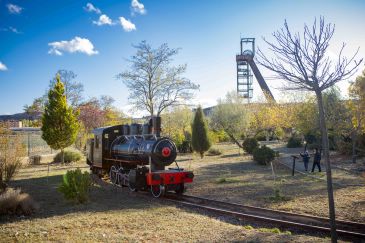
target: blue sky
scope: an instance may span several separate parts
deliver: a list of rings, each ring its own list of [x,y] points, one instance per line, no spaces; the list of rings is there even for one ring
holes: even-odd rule
[[[125,0],[96,0],[92,1],[54,0],[50,1],[0,0],[0,114],[10,114],[22,111],[24,104],[30,104],[34,98],[43,95],[51,79],[60,68],[74,71],[78,76],[78,81],[84,84],[86,97],[109,95],[115,98],[117,107],[123,110],[128,110],[128,91],[120,80],[115,79],[115,75],[128,68],[127,58],[135,52],[132,45],[144,40],[156,47],[163,43],[168,43],[170,47],[178,47],[182,48],[174,62],[189,64],[186,76],[201,87],[194,102],[206,106],[213,105],[215,101],[236,87],[236,72],[235,55],[239,50],[239,37],[257,37],[257,46],[265,50],[261,37],[270,37],[271,33],[281,27],[286,18],[291,28],[301,32],[304,23],[312,23],[315,17],[324,16],[328,22],[336,23],[336,31],[332,42],[331,51],[336,52],[343,41],[347,43],[346,53],[350,54],[360,46],[359,58],[365,57],[365,1],[345,0],[320,1],[302,0],[253,1],[193,0],[176,1],[142,0],[137,1]],[[269,80],[268,84],[276,97],[280,98],[281,92],[276,89],[282,85],[279,81]],[[254,90],[255,97],[262,94],[255,83]],[[339,84],[345,94],[347,82]],[[267,77],[272,75],[261,67],[263,75]]]

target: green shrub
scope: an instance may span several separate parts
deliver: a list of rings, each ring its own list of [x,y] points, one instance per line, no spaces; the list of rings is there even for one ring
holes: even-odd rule
[[[211,146],[211,142],[208,133],[208,126],[203,112],[201,107],[199,106],[196,111],[192,126],[192,144],[193,150],[199,153],[202,159],[204,157],[204,153],[209,150]]]
[[[177,148],[180,153],[191,153],[192,151],[191,141],[189,140],[183,140],[181,144],[177,145]]]
[[[253,138],[247,138],[243,141],[242,145],[244,149],[247,153],[252,154],[255,149],[258,148],[259,145],[257,139]]]
[[[304,136],[305,141],[309,144],[316,144],[321,142],[320,135],[318,131],[308,131]]]
[[[275,151],[275,157],[278,157],[276,158],[280,157],[280,152],[279,151]]]
[[[208,155],[213,156],[221,155],[222,153],[222,151],[218,149],[214,148],[210,148],[208,151]]]
[[[264,232],[274,233],[279,234],[281,233],[280,229],[276,228],[260,228],[259,231]]]
[[[256,148],[253,152],[253,159],[260,164],[265,165],[269,164],[275,157],[275,151],[268,147],[264,145],[259,148]]]
[[[275,129],[274,132],[274,137],[278,140],[284,139],[283,138],[285,135],[285,131],[281,128],[279,127]]]
[[[218,178],[216,182],[219,183],[223,183],[227,182],[227,179],[225,178]]]
[[[4,191],[4,192],[0,194],[0,215],[14,214],[19,215],[29,215],[35,212],[38,208],[38,204],[26,193],[22,193],[20,189],[15,189],[9,188]]]
[[[76,162],[81,160],[81,154],[79,152],[71,151],[66,150],[65,152],[64,150],[64,161],[65,163]],[[54,157],[53,162],[58,163],[62,162],[62,153],[60,152]]]
[[[250,225],[246,225],[242,227],[245,229],[248,230],[253,230],[254,228]]]
[[[91,179],[89,173],[87,172],[82,173],[80,169],[75,169],[77,170],[70,170],[63,176],[63,180],[61,184],[58,188],[60,192],[64,194],[64,196],[67,200],[71,200],[76,202],[79,203],[83,203],[87,201],[88,199],[88,195],[91,184]]]
[[[265,131],[261,131],[255,135],[255,139],[257,139],[257,141],[266,141],[266,132]]]
[[[209,135],[210,139],[212,142],[214,144],[222,142],[228,142],[230,141],[230,137],[223,131],[225,130],[217,130],[219,131],[213,130],[209,130]]]
[[[290,200],[291,199],[287,197],[283,195],[282,196],[281,190],[279,188],[275,188],[274,191],[274,192],[273,196],[269,197],[269,199],[273,202],[281,202]]]
[[[302,146],[302,143],[301,138],[295,136],[291,136],[293,137],[290,137],[287,144],[287,148],[297,148]]]

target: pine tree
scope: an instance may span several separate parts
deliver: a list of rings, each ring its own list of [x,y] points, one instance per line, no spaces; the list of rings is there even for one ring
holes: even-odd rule
[[[49,90],[48,95],[48,103],[46,104],[44,113],[42,119],[42,137],[47,143],[51,148],[56,150],[60,149],[62,154],[62,164],[64,161],[64,148],[65,148],[71,145],[75,142],[79,128],[79,124],[77,118],[77,114],[73,111],[72,107],[68,106],[65,94],[64,86],[60,79],[59,75],[56,76],[57,81],[54,86],[54,87]]]
[[[204,115],[202,110],[199,106],[196,112],[192,126],[192,144],[193,150],[200,153],[202,159],[204,156],[204,152],[208,151],[211,146],[211,142],[208,135],[208,130]]]

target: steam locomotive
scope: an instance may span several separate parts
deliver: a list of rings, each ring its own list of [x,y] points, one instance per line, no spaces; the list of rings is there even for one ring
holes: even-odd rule
[[[185,191],[185,183],[192,183],[194,174],[179,167],[175,160],[177,156],[177,150],[176,146],[172,140],[168,138],[160,136],[161,128],[161,117],[153,117],[145,124],[118,125],[93,129],[93,137],[87,141],[87,163],[93,173],[101,175],[107,172],[112,183],[116,185],[129,187],[130,191],[145,190],[150,190],[154,197],[162,197],[166,191],[172,191],[181,194]],[[175,162],[177,168],[164,168]]]

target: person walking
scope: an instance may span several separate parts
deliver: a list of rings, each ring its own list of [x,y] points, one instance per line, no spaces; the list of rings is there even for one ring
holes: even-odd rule
[[[313,162],[312,171],[311,171],[313,174],[315,167],[316,166],[317,166],[319,171],[320,172],[321,172],[321,168],[320,164],[321,158],[321,151],[318,150],[318,148],[315,148],[315,152]]]
[[[310,154],[309,156],[308,150],[304,150],[306,151],[304,153],[300,153],[300,155],[303,159],[305,170],[306,171],[308,171],[308,166],[310,158]]]

